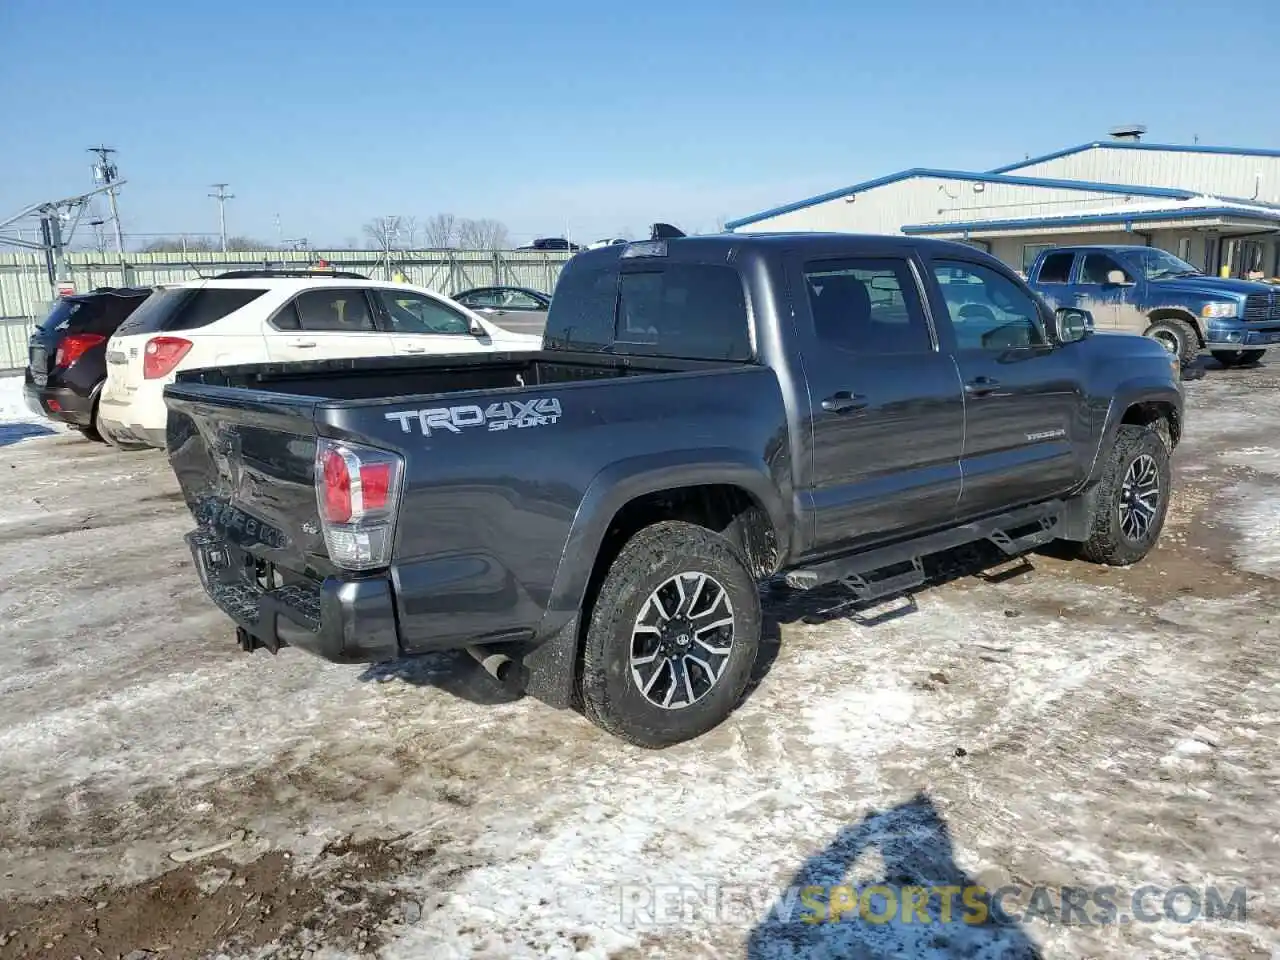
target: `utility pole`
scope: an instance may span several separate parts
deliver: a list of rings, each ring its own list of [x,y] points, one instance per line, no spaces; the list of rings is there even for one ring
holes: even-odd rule
[[[227,237],[225,211],[225,204],[227,200],[235,198],[233,194],[226,193],[227,183],[217,183],[210,185],[218,191],[207,196],[219,201],[221,248],[223,253],[227,253]]]
[[[119,179],[118,169],[110,156],[116,152],[115,148],[101,145],[89,148],[87,152],[97,155],[98,159],[93,168],[94,182],[105,186],[114,227],[116,251],[120,261],[122,272],[124,269],[124,255],[122,229],[118,209],[116,190],[116,183]]]

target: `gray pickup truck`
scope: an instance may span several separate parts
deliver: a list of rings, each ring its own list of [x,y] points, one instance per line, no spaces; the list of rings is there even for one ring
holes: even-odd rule
[[[168,455],[198,527],[188,538],[205,590],[236,623],[243,649],[299,647],[337,662],[379,661],[446,649],[467,649],[496,676],[557,707],[579,706],[592,721],[635,743],[656,748],[697,736],[721,722],[739,701],[757,654],[762,619],[758,582],[781,574],[794,589],[841,581],[866,601],[922,585],[922,557],[969,542],[989,540],[1010,556],[1056,539],[1079,542],[1087,559],[1120,566],[1140,560],[1156,543],[1170,498],[1169,456],[1182,431],[1183,400],[1176,358],[1139,335],[1093,336],[1087,311],[1051,310],[1000,262],[968,246],[914,239],[827,234],[672,238],[586,251],[569,261],[554,293],[541,352],[504,355],[336,360],[191,371],[166,388]]]

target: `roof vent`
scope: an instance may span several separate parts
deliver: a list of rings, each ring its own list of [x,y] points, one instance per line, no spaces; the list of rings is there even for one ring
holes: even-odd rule
[[[1114,127],[1108,132],[1112,139],[1120,141],[1126,141],[1135,142],[1140,141],[1142,136],[1147,132],[1147,126],[1140,124],[1127,124]]]

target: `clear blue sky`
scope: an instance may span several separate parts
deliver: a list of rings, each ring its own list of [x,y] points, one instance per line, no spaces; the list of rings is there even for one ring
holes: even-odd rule
[[[1146,122],[1149,140],[1280,148],[1280,4],[1276,0],[1007,2],[702,0],[477,0],[349,3],[336,0],[126,0],[117,4],[71,0],[0,0],[0,216],[38,200],[75,193],[89,185],[87,146],[102,141],[119,148],[122,217],[128,233],[216,231],[217,215],[207,184],[226,180],[237,197],[228,204],[229,230],[274,240],[277,212],[286,237],[306,236],[316,245],[358,236],[363,222],[381,214],[426,215],[439,211],[504,220],[517,240],[565,232],[585,241],[662,219],[693,229],[911,166],[981,169],[1101,136],[1116,122]]]

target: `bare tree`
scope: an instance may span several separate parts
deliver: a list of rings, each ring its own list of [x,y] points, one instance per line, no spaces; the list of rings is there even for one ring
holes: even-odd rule
[[[509,245],[509,231],[504,223],[490,219],[481,219],[477,220],[463,219],[458,223],[458,245],[464,249],[479,250],[497,250],[506,249]]]
[[[362,229],[365,236],[374,244],[374,248],[383,251],[389,251],[395,247],[400,233],[401,218],[397,216],[386,216],[373,219],[365,223]]]
[[[416,248],[419,229],[418,220],[416,216],[407,216],[402,218],[400,223],[401,231],[401,235],[404,239],[406,249],[412,249]]]
[[[447,248],[455,245],[457,240],[458,224],[456,216],[450,213],[437,213],[427,219],[423,225],[424,241],[428,248]]]

